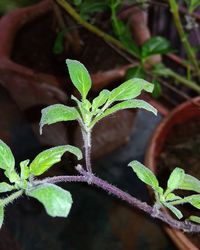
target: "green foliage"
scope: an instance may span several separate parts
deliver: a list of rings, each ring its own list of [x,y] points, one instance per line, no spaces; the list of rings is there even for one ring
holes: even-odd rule
[[[159,190],[159,185],[158,181],[156,177],[153,173],[152,171],[151,171],[142,164],[137,161],[131,161],[128,166],[130,166],[136,174],[140,180],[141,180],[145,183],[150,186],[155,190]]]
[[[167,184],[167,190],[169,193],[178,188],[184,180],[185,173],[183,169],[179,168],[175,168],[169,177]]]
[[[68,68],[70,77],[72,82],[77,89],[81,95],[83,100],[87,98],[86,97],[91,87],[91,83],[92,84],[90,76],[87,70],[84,65],[79,62],[75,60],[73,60],[67,59],[66,61]]]
[[[154,85],[154,89],[152,93],[152,96],[155,98],[159,98],[161,96],[162,92],[162,88],[160,84],[157,80],[153,80],[152,82]]]
[[[27,195],[36,199],[42,203],[46,210],[46,211],[50,216],[55,217],[67,217],[71,208],[72,204],[72,199],[71,194],[67,191],[53,184],[44,184],[31,189],[26,191]]]
[[[79,161],[82,157],[82,154],[80,150],[76,147],[69,145],[65,145],[63,146],[59,146],[48,149],[38,154],[35,159],[34,159],[30,165],[30,172],[35,176],[41,175],[42,174],[46,171],[53,165],[61,161],[61,159],[62,155],[66,152],[69,152],[77,156],[77,157]]]
[[[141,66],[135,66],[137,67],[129,68],[126,72],[125,79],[128,80],[132,78],[140,78],[144,79],[146,75],[145,73],[145,69]]]
[[[159,54],[166,54],[170,52],[172,52],[172,48],[170,42],[166,39],[164,37],[156,36],[151,38],[142,45],[141,52],[141,56],[142,60],[146,60],[149,56]]]
[[[12,191],[14,188],[13,186],[5,182],[1,182],[0,185],[0,193]]]
[[[189,175],[185,174],[184,170],[180,168],[175,168],[170,175],[167,184],[167,189],[164,191],[162,187],[160,187],[157,179],[153,172],[142,164],[136,161],[129,163],[129,164],[140,180],[141,180],[146,184],[150,186],[154,191],[156,199],[156,204],[159,204],[159,208],[161,206],[168,208],[179,220],[184,216],[179,209],[174,206],[185,204],[188,203],[195,207],[195,208],[200,209],[200,194],[196,194],[187,196],[182,198],[173,193],[174,190],[181,189],[185,186],[185,190],[190,190],[194,191],[199,192],[199,189],[197,189],[197,184],[199,188],[200,186],[197,179]],[[191,185],[188,187],[188,183]]]
[[[137,78],[133,78],[126,81],[111,91],[107,90],[102,90],[98,96],[91,102],[86,98],[91,87],[91,79],[87,70],[84,65],[75,60],[71,60],[67,59],[66,61],[70,75],[73,85],[77,88],[83,98],[80,100],[73,96],[72,95],[72,100],[76,101],[77,107],[68,107],[64,105],[60,104],[52,105],[42,110],[42,115],[40,123],[40,130],[42,133],[42,129],[45,124],[52,124],[57,122],[62,121],[78,120],[85,130],[89,130],[101,119],[115,112],[123,109],[138,108],[142,108],[154,113],[154,114],[158,114],[154,107],[144,101],[133,99],[140,95],[142,91],[144,91],[152,93],[154,85],[142,79]]]
[[[77,110],[73,107],[69,107],[62,104],[55,104],[47,107],[42,110],[42,116],[40,122],[40,134],[42,134],[42,129],[44,125],[48,125],[59,122],[64,121],[68,121],[77,120],[80,116]]]
[[[200,6],[200,0],[185,0],[186,3],[190,14],[192,14],[196,9],[196,8]]]
[[[200,224],[200,217],[196,216],[192,216],[194,215],[191,216],[187,219],[189,220],[196,223]]]
[[[88,21],[93,22],[92,17],[93,14],[101,12],[107,9],[108,8],[107,1],[108,0],[94,0],[96,1],[90,0],[73,0],[74,5],[78,8],[80,15],[84,20],[90,20]]]
[[[38,2],[38,0],[1,0],[0,3],[0,14],[4,14],[10,11],[12,11],[17,8],[24,7],[30,5],[31,5]]]

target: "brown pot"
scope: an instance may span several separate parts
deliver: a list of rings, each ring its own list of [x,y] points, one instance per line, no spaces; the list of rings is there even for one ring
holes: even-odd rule
[[[17,63],[12,60],[12,53],[14,46],[17,33],[25,25],[34,21],[52,11],[53,7],[53,0],[44,0],[39,3],[29,7],[18,9],[4,16],[0,20],[0,83],[6,89],[22,111],[26,111],[29,116],[33,112],[35,112],[35,107],[38,107],[37,112],[40,112],[41,107],[56,103],[67,103],[66,93],[62,89],[61,83],[66,81],[53,75],[52,75],[37,71]],[[38,120],[33,122],[32,122],[34,131],[43,145],[55,145],[68,143],[68,136],[66,136],[66,131],[65,124],[58,123],[53,126],[48,126],[45,128],[42,136],[39,135]],[[93,85],[93,91],[96,92],[108,85],[123,78],[127,68],[134,65],[128,64],[118,68],[109,70],[105,72],[100,72],[92,75]],[[126,113],[128,122],[127,126],[124,126],[125,130],[121,132],[122,137],[117,137],[119,130],[118,126],[113,126],[110,130],[117,130],[111,134],[116,134],[116,137],[113,136],[110,140],[115,147],[108,146],[113,149],[122,144],[126,141],[132,130],[131,125],[136,114],[127,112],[129,113],[124,112],[120,119],[125,120],[124,114]],[[94,134],[97,138],[101,138],[108,125],[108,121],[106,120],[102,122],[102,129],[94,129]],[[101,153],[109,151],[106,149],[107,141],[99,140],[100,144],[98,148]],[[119,121],[120,117],[117,116]]]
[[[149,143],[149,146],[146,152],[145,159],[145,165],[148,166],[155,174],[157,171],[157,159],[163,149],[165,142],[173,127],[178,124],[182,124],[187,122],[195,118],[200,116],[200,111],[199,106],[195,105],[194,103],[200,104],[200,97],[198,97],[193,99],[193,101],[186,102],[182,104],[169,113],[165,118],[158,126],[155,130],[153,134]],[[179,249],[184,250],[195,250],[200,249],[193,244],[187,236],[180,231],[164,226],[167,233],[171,238]]]

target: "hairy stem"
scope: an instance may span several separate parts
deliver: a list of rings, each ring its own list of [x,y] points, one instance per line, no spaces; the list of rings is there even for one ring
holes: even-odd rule
[[[13,202],[14,200],[18,198],[22,195],[24,191],[23,190],[19,190],[13,193],[7,197],[1,200],[0,203],[1,206],[5,206],[9,203]]]
[[[133,207],[134,207],[150,215],[151,217],[156,218],[162,221],[172,227],[176,229],[185,231],[186,232],[192,232],[196,233],[200,232],[200,226],[195,224],[188,221],[179,221],[173,218],[164,212],[157,209],[155,209],[154,205],[153,207],[144,202],[141,201],[111,184],[101,179],[86,171],[79,165],[77,169],[80,174],[81,175],[73,176],[60,176],[48,178],[45,179],[40,181],[35,181],[34,184],[48,183],[71,182],[85,182],[91,185],[93,185],[107,192],[108,194],[113,195],[121,200],[125,201],[127,203]]]
[[[169,0],[169,3],[174,20],[176,27],[182,43],[184,47],[188,58],[194,66],[196,73],[200,81],[200,68],[199,68],[197,60],[193,50],[191,46],[185,33],[182,25],[180,16],[179,14],[178,5],[176,1],[177,0]]]
[[[91,162],[91,130],[87,129],[87,130],[82,129],[82,134],[84,143],[85,157],[86,168],[88,172],[92,173]]]

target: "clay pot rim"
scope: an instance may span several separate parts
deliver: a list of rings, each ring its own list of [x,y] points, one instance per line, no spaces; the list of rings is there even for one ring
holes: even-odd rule
[[[178,106],[164,118],[162,122],[158,125],[154,131],[148,144],[148,147],[145,154],[145,159],[144,161],[146,166],[151,169],[155,174],[157,169],[156,163],[157,161],[157,157],[162,149],[167,135],[170,131],[172,127],[176,124],[185,122],[197,116],[197,113],[195,116],[195,110],[194,113],[186,113],[185,110],[190,109],[198,109],[197,105],[196,107],[194,103],[194,102],[199,103],[200,103],[200,96],[199,96],[195,98],[194,97],[193,102],[189,101],[185,102]],[[167,233],[173,241],[178,248],[182,250],[198,250],[198,249],[190,240],[186,235],[180,231],[164,226],[164,228]],[[185,112],[185,118],[182,120],[176,120],[176,116],[177,117],[183,112]],[[200,108],[198,111],[200,115]],[[165,131],[165,134],[163,134],[163,131]],[[166,136],[163,139],[162,136]]]

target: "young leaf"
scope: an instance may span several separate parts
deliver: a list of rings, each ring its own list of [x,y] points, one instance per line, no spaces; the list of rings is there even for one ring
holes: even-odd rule
[[[152,106],[146,102],[142,100],[135,99],[133,100],[124,101],[115,105],[110,108],[106,109],[103,113],[95,118],[92,124],[92,127],[98,121],[103,118],[120,110],[134,108],[142,108],[155,114],[156,116],[157,114],[157,110]]]
[[[165,199],[167,201],[173,201],[183,199],[181,197],[176,195],[173,193],[168,193]]]
[[[0,206],[0,229],[2,227],[4,218],[4,207],[2,206]]]
[[[30,161],[29,159],[25,160],[21,162],[20,163],[21,175],[20,173],[21,179],[25,180],[29,178],[29,175],[30,171],[28,167],[28,165]]]
[[[15,187],[5,182],[1,182],[0,185],[0,193],[12,191],[14,188]]]
[[[180,168],[175,168],[172,172],[168,180],[167,185],[167,190],[170,192],[178,188],[179,186],[183,182],[185,174],[184,170]]]
[[[150,56],[152,55],[159,54],[164,54],[168,53],[172,51],[172,49],[171,45],[169,41],[163,37],[156,36],[149,39],[148,41],[143,44],[142,49],[141,55],[143,59],[145,59]]]
[[[0,141],[0,168],[5,170],[8,171],[12,171],[14,168],[15,164],[15,160],[10,148],[1,140]]]
[[[118,87],[112,90],[109,97],[108,101],[109,103],[113,103],[115,101],[120,101],[125,100],[132,99],[140,95],[142,90],[144,90],[151,93],[153,90],[154,85],[142,79],[137,78],[133,78],[123,83]]]
[[[159,184],[157,179],[153,172],[142,164],[140,162],[136,161],[131,161],[128,166],[130,166],[136,174],[140,180],[141,180],[145,183],[150,186],[156,191],[159,189]]]
[[[74,107],[70,107],[60,104],[53,104],[55,105],[51,105],[43,109],[42,110],[42,116],[40,122],[40,134],[42,134],[42,130],[43,126],[47,124],[48,125],[58,122],[64,121],[68,121],[77,120],[80,116],[78,112]]]
[[[61,161],[61,158],[66,151],[67,153],[67,151],[77,156],[77,157],[79,161],[82,157],[82,154],[80,150],[76,147],[69,145],[65,145],[63,146],[59,146],[48,149],[38,154],[35,159],[34,159],[30,165],[30,170],[33,175],[37,176],[42,174],[47,170],[53,165]]]
[[[105,89],[103,90],[102,90],[98,96],[93,100],[92,105],[92,110],[95,111],[100,107],[105,104],[105,103],[107,100],[109,96],[110,92],[110,91]]]
[[[192,205],[198,209],[200,209],[200,194],[195,194],[197,195],[192,195],[185,198],[183,199],[185,200]]]
[[[36,199],[41,202],[44,206],[48,214],[53,217],[67,217],[71,208],[72,204],[72,199],[71,194],[67,191],[53,184],[44,184],[27,191],[26,193],[27,195]]]
[[[194,215],[191,216],[187,219],[189,220],[196,223],[200,224],[200,217],[196,216],[192,216]]]
[[[90,76],[87,70],[84,65],[79,62],[79,61],[67,59],[66,61],[68,68],[70,77],[72,82],[76,88],[77,88],[81,95],[83,99],[86,99],[86,97],[91,87],[91,83],[92,84]]]
[[[186,173],[182,182],[178,187],[179,189],[186,190],[194,191],[198,193],[200,193],[200,181],[196,178],[190,175],[187,174]]]
[[[184,216],[183,215],[179,209],[178,209],[174,206],[168,203],[163,203],[163,205],[167,207],[173,214],[175,214],[178,219],[180,219]]]

